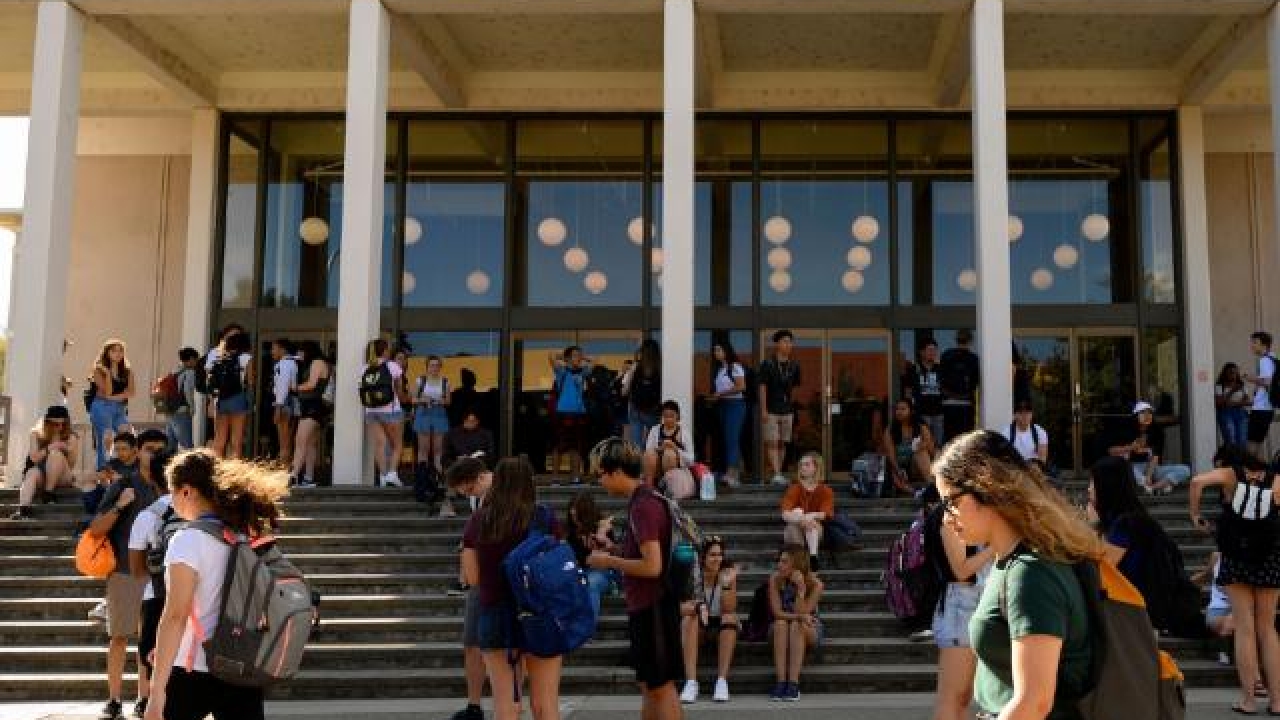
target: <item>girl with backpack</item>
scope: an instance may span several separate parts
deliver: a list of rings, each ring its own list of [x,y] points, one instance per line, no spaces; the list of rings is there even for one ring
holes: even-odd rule
[[[1280,639],[1274,621],[1280,596],[1280,545],[1277,541],[1276,506],[1280,501],[1276,480],[1276,462],[1269,467],[1239,447],[1225,446],[1215,457],[1215,469],[1197,476],[1191,481],[1189,502],[1190,518],[1197,529],[1208,534],[1212,525],[1200,513],[1201,496],[1207,487],[1218,487],[1223,499],[1223,510],[1218,523],[1217,542],[1222,556],[1215,581],[1226,589],[1235,623],[1234,646],[1240,698],[1231,708],[1236,713],[1257,714],[1254,685],[1259,673],[1267,684],[1270,700],[1268,715],[1280,715]]]
[[[186,527],[173,535],[165,555],[166,598],[157,636],[151,694],[144,717],[148,720],[201,720],[211,713],[215,720],[262,720],[265,712],[262,689],[233,685],[210,673],[202,640],[214,636],[218,624],[231,546],[200,528]],[[216,520],[228,530],[255,538],[272,534],[281,516],[279,505],[289,490],[287,473],[236,460],[221,460],[208,450],[198,449],[178,454],[167,468],[172,507],[185,521]]]
[[[809,555],[803,545],[786,544],[779,553],[776,569],[769,579],[769,592],[770,606],[774,620],[772,635],[774,662],[777,682],[768,699],[775,702],[794,702],[799,700],[799,678],[807,649],[821,644],[823,636],[822,623],[818,616],[818,605],[824,589],[824,585],[809,565]]]
[[[916,487],[928,483],[931,473],[930,466],[936,452],[933,436],[928,426],[916,415],[913,402],[908,398],[899,398],[894,407],[894,417],[884,435],[882,453],[886,460],[889,476],[898,492],[904,494],[914,494]]]
[[[328,419],[329,408],[324,399],[325,391],[330,380],[330,368],[316,341],[303,341],[299,346],[298,365],[299,369],[296,388],[298,400],[299,416],[295,438],[291,482],[298,487],[308,488],[315,486],[315,470],[320,451],[319,447],[323,428]]]
[[[528,679],[533,716],[541,720],[556,720],[559,716],[559,684],[563,657],[541,657],[524,653],[513,592],[504,569],[504,560],[527,536],[536,522],[547,534],[561,536],[561,529],[550,508],[537,504],[534,471],[527,459],[507,458],[498,463],[482,507],[470,517],[464,529],[462,560],[464,581],[479,591],[478,644],[482,652],[493,698],[495,720],[517,720],[520,715],[518,661],[522,660]]]
[[[135,395],[135,386],[130,364],[127,359],[125,342],[112,338],[105,341],[91,372],[92,386],[88,391],[90,399],[88,410],[94,436],[97,465],[96,469],[100,471],[106,467],[110,450],[116,433],[129,431],[130,426],[127,414],[129,399]]]
[[[229,334],[210,355],[206,362],[208,388],[216,398],[214,433],[211,448],[218,457],[238,458],[242,455],[246,428],[253,405],[249,389],[256,382],[251,352],[252,345],[249,335],[243,332]]]
[[[1076,701],[1084,693],[1092,667],[1093,651],[1088,605],[1073,565],[1098,558],[1103,547],[1091,528],[1009,441],[996,431],[975,431],[953,439],[933,467],[945,524],[959,534],[966,545],[991,547],[995,561],[969,625],[970,640],[978,660],[974,683],[974,701],[985,714],[1038,720],[1079,718]]]
[[[427,359],[426,374],[417,379],[413,397],[414,407],[413,429],[416,436],[417,459],[419,465],[427,465],[427,472],[437,478],[435,484],[439,485],[444,471],[442,463],[445,435],[449,432],[450,426],[448,411],[451,404],[448,379],[443,374],[443,364],[441,358],[431,354]]]
[[[381,485],[389,487],[402,487],[397,469],[400,457],[397,450],[401,446],[403,438],[403,413],[401,404],[403,368],[393,360],[391,343],[383,338],[372,340],[369,346],[369,362],[361,369],[359,392],[364,409],[365,425],[373,449],[375,469]]]

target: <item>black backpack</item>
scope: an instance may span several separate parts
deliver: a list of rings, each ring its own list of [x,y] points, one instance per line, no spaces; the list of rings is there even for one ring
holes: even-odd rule
[[[170,542],[174,535],[186,525],[186,521],[176,513],[175,509],[170,504],[159,517],[160,521],[156,534],[159,542],[156,546],[148,547],[146,554],[146,567],[152,579],[152,585],[155,596],[162,599],[165,597],[165,568],[164,561]]]
[[[754,592],[748,616],[741,629],[741,641],[746,642],[767,642],[774,619],[769,597],[769,581],[767,578]]]
[[[1206,629],[1199,588],[1188,578],[1181,551],[1158,523],[1153,522],[1149,539],[1145,548],[1143,568],[1146,606],[1153,627],[1174,637],[1195,639],[1205,637]]]
[[[359,388],[359,395],[362,405],[366,408],[379,408],[392,403],[395,397],[393,376],[386,362],[368,366],[362,376]]]
[[[1272,354],[1263,355],[1272,360],[1273,370],[1270,385],[1268,389],[1268,396],[1274,408],[1279,401],[1276,399],[1280,397],[1280,361]]]
[[[199,362],[194,370],[193,382],[196,392],[207,395],[210,394],[209,375],[205,362]]]
[[[630,388],[630,398],[632,405],[642,412],[648,414],[656,414],[661,405],[661,377],[659,372],[650,377],[645,377],[637,367]]]
[[[91,375],[87,381],[86,389],[83,392],[83,400],[86,411],[91,411],[91,407],[98,394],[98,389],[96,379]]]
[[[1225,557],[1249,563],[1258,563],[1267,559],[1275,547],[1278,533],[1277,514],[1272,494],[1272,486],[1280,458],[1280,453],[1272,461],[1262,482],[1257,484],[1250,483],[1242,467],[1233,467],[1237,480],[1234,497],[1224,498],[1223,510],[1217,525],[1217,546]]]
[[[208,374],[207,385],[210,395],[220,398],[230,398],[242,393],[244,388],[239,358],[234,355],[224,355],[216,360]]]

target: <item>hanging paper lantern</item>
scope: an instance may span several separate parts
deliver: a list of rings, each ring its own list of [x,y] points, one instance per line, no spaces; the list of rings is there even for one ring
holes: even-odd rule
[[[643,220],[639,215],[630,220],[627,227],[627,235],[630,242],[637,246],[642,246],[644,239],[644,225]],[[652,227],[651,236],[656,236],[656,227]]]
[[[978,287],[978,277],[977,273],[974,269],[968,268],[961,271],[958,275],[956,281],[958,286],[963,290],[967,292],[973,292]]]
[[[578,273],[583,272],[589,263],[589,255],[583,248],[574,246],[567,250],[564,256],[563,261],[565,266],[570,272]]]
[[[876,240],[880,232],[880,225],[878,221],[875,217],[868,215],[861,215],[854,220],[851,228],[851,232],[854,238],[859,242],[866,244],[870,244]]]
[[[1033,287],[1040,291],[1045,291],[1052,287],[1054,281],[1054,277],[1052,272],[1046,268],[1038,268],[1031,274],[1030,281]]]
[[[481,270],[476,270],[469,274],[466,280],[466,286],[469,292],[474,295],[485,295],[489,290],[491,283],[489,275],[485,272]]]
[[[607,289],[608,281],[606,274],[600,271],[593,271],[584,276],[584,286],[588,292],[594,295],[599,295]]]
[[[416,277],[411,271],[404,271],[402,277],[402,294],[407,296],[413,293],[416,288]]]
[[[792,280],[790,273],[785,270],[775,270],[770,274],[769,281],[770,287],[777,293],[782,294],[787,292],[790,288]]]
[[[792,252],[785,247],[775,247],[769,251],[767,258],[767,262],[770,268],[774,270],[785,270],[789,269],[792,263]]]
[[[411,215],[405,218],[403,231],[405,244],[409,246],[416,245],[422,238],[424,231],[422,223]]]
[[[792,227],[790,221],[786,218],[778,214],[767,219],[763,228],[765,237],[769,242],[775,245],[780,245],[786,243],[790,238],[792,234]]]
[[[1024,224],[1022,220],[1019,216],[1011,214],[1008,218],[1007,224],[1008,242],[1015,243],[1020,240],[1024,233]]]
[[[1056,266],[1064,270],[1068,270],[1076,266],[1079,260],[1079,251],[1075,246],[1068,243],[1064,243],[1056,248],[1053,255],[1053,260]]]
[[[315,216],[305,218],[300,224],[298,232],[300,237],[307,245],[316,246],[323,245],[327,240],[330,234],[330,227],[327,221],[322,218]]]
[[[554,217],[549,217],[541,221],[538,226],[536,233],[540,241],[544,246],[551,247],[555,247],[561,245],[567,237],[568,230],[563,221]]]
[[[664,265],[665,255],[662,247],[656,247],[651,249],[651,272],[654,274],[658,274],[662,272]]]
[[[849,294],[856,294],[863,288],[865,281],[863,274],[859,271],[855,269],[850,269],[843,274],[842,279],[842,286]]]
[[[1084,237],[1092,242],[1100,242],[1106,239],[1109,234],[1110,228],[1109,218],[1102,214],[1095,213],[1089,215],[1084,218],[1081,224],[1081,232]]]
[[[847,264],[853,269],[859,271],[864,270],[872,264],[873,256],[869,248],[861,246],[855,246],[848,251],[846,256]]]

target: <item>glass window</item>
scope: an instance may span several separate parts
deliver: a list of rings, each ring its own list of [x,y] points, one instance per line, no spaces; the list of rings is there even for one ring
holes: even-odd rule
[[[496,443],[501,429],[500,410],[500,361],[501,341],[499,331],[472,331],[468,332],[406,332],[401,335],[399,344],[406,350],[409,357],[405,375],[410,379],[410,392],[417,392],[420,378],[425,375],[428,358],[435,356],[442,360],[444,377],[448,380],[452,401],[449,408],[450,425],[456,426],[461,423],[463,412],[468,408],[476,409],[482,426],[494,433]]]
[[[643,124],[639,121],[613,120],[551,120],[520,123],[518,131],[518,168],[524,184],[525,222],[525,303],[537,307],[598,306],[639,306],[642,284],[641,243],[635,242],[632,227],[643,212]]]
[[[1183,446],[1183,423],[1181,411],[1181,400],[1183,395],[1179,331],[1175,328],[1150,328],[1145,331],[1143,339],[1144,347],[1143,377],[1145,384],[1140,395],[1155,408],[1155,421],[1165,429],[1165,455],[1159,459],[1162,464],[1187,463],[1187,454]]]
[[[889,302],[888,255],[887,125],[877,121],[816,121],[768,120],[761,124],[761,159],[764,177],[761,182],[761,299],[767,305],[885,305]]]
[[[971,134],[969,118],[934,118],[899,122],[896,126],[896,145],[898,169],[897,200],[899,279],[899,303],[906,305],[974,305],[977,280],[974,251]]]
[[[1156,304],[1176,303],[1178,281],[1175,257],[1177,250],[1173,204],[1172,163],[1170,148],[1171,128],[1167,119],[1147,119],[1139,122],[1138,142],[1142,152],[1139,158],[1141,177],[1141,193],[1140,202],[1143,260],[1143,295],[1146,302]]]
[[[261,139],[255,122],[249,127],[237,125],[232,128],[227,140],[225,207],[223,217],[223,230],[221,298],[223,308],[250,308],[253,304],[253,277],[255,256],[257,221],[257,205],[260,156],[257,148]]]
[[[405,307],[501,307],[505,296],[506,183],[503,174],[506,155],[505,123],[488,121],[415,121],[408,126],[409,171],[403,236],[404,242],[403,303]]]

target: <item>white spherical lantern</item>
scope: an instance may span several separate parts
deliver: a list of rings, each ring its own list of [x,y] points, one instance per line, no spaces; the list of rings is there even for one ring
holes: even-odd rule
[[[785,247],[775,247],[768,252],[767,259],[767,263],[772,270],[786,270],[790,268],[793,260],[791,251]]]
[[[967,292],[973,292],[978,287],[978,277],[977,273],[974,269],[968,268],[961,271],[958,275],[956,281],[958,286],[963,290]]]
[[[313,246],[323,245],[327,240],[330,234],[330,227],[327,221],[322,218],[315,216],[305,218],[300,224],[298,232],[300,237],[304,243]]]
[[[555,247],[561,245],[567,237],[568,229],[562,220],[554,217],[544,218],[539,224],[536,233],[540,241],[544,246],[551,247]]]
[[[1023,236],[1025,230],[1023,221],[1019,216],[1010,214],[1008,218],[1007,225],[1008,242],[1015,243]]]
[[[409,246],[416,245],[422,238],[424,231],[422,223],[413,216],[408,216],[405,218],[403,231],[405,244]]]
[[[1053,257],[1054,264],[1059,268],[1065,270],[1069,270],[1076,266],[1079,260],[1079,251],[1075,246],[1068,243],[1061,244],[1054,250]]]
[[[589,256],[587,252],[580,247],[572,247],[566,251],[563,260],[565,266],[570,272],[579,273],[583,271],[589,263]]]
[[[644,238],[644,226],[642,217],[636,216],[629,221],[627,228],[627,234],[628,238],[634,245],[639,246],[643,244]]]
[[[659,274],[663,271],[665,256],[663,248],[659,247],[651,248],[651,272],[654,274]]]
[[[1038,268],[1030,275],[1030,281],[1033,287],[1040,291],[1045,291],[1052,287],[1054,280],[1054,276],[1052,272],[1046,268]]]
[[[863,288],[865,281],[863,274],[859,271],[855,269],[850,269],[843,274],[841,282],[844,289],[851,294],[856,294]]]
[[[780,245],[786,243],[790,238],[792,234],[792,225],[788,219],[778,214],[767,219],[764,225],[763,229],[765,237],[769,242],[775,245]]]
[[[769,284],[773,291],[780,294],[786,293],[790,289],[792,281],[790,273],[785,270],[774,270],[769,277]]]
[[[873,257],[869,248],[861,246],[855,246],[849,250],[846,256],[847,263],[852,270],[860,271],[864,270],[872,264]]]
[[[475,270],[468,275],[466,279],[466,286],[469,292],[474,295],[484,295],[490,290],[491,282],[489,275],[485,272],[481,270]]]
[[[880,225],[878,221],[875,217],[868,215],[861,215],[854,220],[851,229],[852,236],[859,242],[866,244],[870,244],[876,240],[880,232]]]
[[[607,289],[608,281],[606,274],[600,271],[593,271],[584,276],[584,286],[587,291],[594,295],[599,295]]]
[[[1081,234],[1087,239],[1092,242],[1100,242],[1106,239],[1109,234],[1110,228],[1109,220],[1104,214],[1095,213],[1089,215],[1084,218],[1081,224]]]
[[[412,294],[416,288],[416,277],[411,271],[404,271],[402,277],[402,294],[407,295]]]

